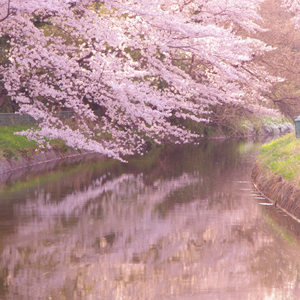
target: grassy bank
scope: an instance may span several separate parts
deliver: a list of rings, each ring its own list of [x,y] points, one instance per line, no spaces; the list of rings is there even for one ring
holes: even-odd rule
[[[300,219],[300,139],[296,139],[294,132],[276,139],[269,143],[262,146],[255,165],[252,170],[252,178],[258,190],[271,200],[276,206],[281,208],[299,221]]]
[[[0,159],[17,159],[22,156],[31,156],[39,151],[37,142],[33,141],[29,141],[26,136],[16,135],[13,133],[18,132],[31,128],[33,126],[19,125],[13,125],[15,126],[4,127],[0,127]],[[70,149],[65,143],[65,142],[59,139],[54,139],[49,141],[49,143],[53,149],[58,151],[61,153],[66,153]]]
[[[34,141],[29,141],[25,136],[15,135],[13,133],[28,129],[28,126],[20,125],[15,125],[8,127],[0,127],[0,159],[8,159],[17,158],[22,155],[27,155],[34,152],[37,147],[37,143]]]
[[[296,139],[294,131],[284,136],[278,138],[269,143],[262,146],[257,160],[258,164],[262,166],[263,168],[267,168],[270,172],[289,180],[295,184],[300,185],[300,139]]]

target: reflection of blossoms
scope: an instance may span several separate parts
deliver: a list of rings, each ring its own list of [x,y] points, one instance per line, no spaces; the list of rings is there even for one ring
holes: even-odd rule
[[[219,141],[208,147],[189,147],[177,148],[172,159],[163,155],[148,173],[129,173],[120,175],[119,162],[113,162],[113,169],[101,164],[107,174],[99,176],[99,169],[88,165],[83,168],[67,170],[68,176],[61,172],[51,174],[47,181],[41,180],[26,191],[15,188],[16,194],[11,194],[12,227],[2,235],[0,267],[3,271],[3,298],[10,300],[29,300],[42,298],[63,299],[151,300],[160,299],[163,295],[165,299],[184,298],[192,294],[201,299],[209,295],[209,299],[226,295],[227,299],[244,298],[263,299],[274,293],[291,296],[297,286],[298,259],[299,253],[297,246],[291,247],[274,228],[269,226],[270,220],[266,221],[259,206],[253,198],[253,190],[248,178],[250,166],[248,159],[242,164],[239,153],[242,147],[232,147],[231,143]],[[250,156],[255,145],[249,142],[244,146]],[[0,225],[7,226],[7,221],[2,220]],[[131,163],[131,171],[136,170]]]
[[[129,174],[124,174],[119,177],[111,180],[108,180],[106,175],[94,181],[83,191],[77,191],[64,197],[59,202],[51,201],[51,193],[39,192],[36,198],[27,200],[25,204],[20,204],[14,208],[18,214],[34,217],[35,215],[39,220],[39,216],[43,216],[42,222],[49,218],[60,216],[67,218],[81,215],[90,202],[94,201],[98,205],[107,205],[124,201],[127,203],[135,202],[145,204],[146,200],[152,206],[162,201],[173,191],[196,182],[197,177],[192,176],[185,174],[177,178],[164,181],[163,186],[156,181],[153,186],[146,186],[143,182],[143,174],[136,176]]]
[[[156,239],[160,237],[165,231],[171,232],[174,228],[172,224],[165,224],[162,229],[160,224],[153,220],[154,205],[162,201],[173,192],[188,185],[196,183],[199,179],[195,176],[184,174],[180,177],[154,183],[154,186],[145,186],[142,174],[136,176],[129,174],[124,174],[117,178],[109,180],[106,175],[93,181],[84,191],[78,191],[65,196],[58,202],[52,199],[51,191],[40,190],[32,199],[28,198],[24,204],[14,205],[14,212],[21,217],[20,225],[15,229],[14,238],[16,242],[3,249],[1,256],[2,260],[1,267],[6,267],[11,277],[14,269],[19,265],[24,266],[11,281],[20,286],[32,286],[42,294],[48,293],[42,285],[32,281],[32,278],[41,278],[48,273],[51,279],[51,284],[57,288],[63,288],[66,276],[76,276],[77,269],[74,274],[70,269],[72,262],[72,257],[77,259],[87,256],[95,264],[93,256],[97,255],[97,239],[103,237],[112,232],[121,233],[116,244],[117,252],[111,257],[106,259],[108,264],[114,264],[124,256],[116,253],[127,244],[131,235],[133,240],[130,247],[127,251],[127,255],[132,256],[134,251],[139,251],[140,246],[138,240],[146,238],[145,233],[147,231],[147,239],[140,250],[145,251],[149,245],[149,242],[155,244]],[[109,265],[102,266],[103,271],[109,272]],[[65,228],[64,223],[72,224],[70,229]],[[102,211],[101,216],[96,216],[95,211]],[[37,264],[41,267],[36,269]]]

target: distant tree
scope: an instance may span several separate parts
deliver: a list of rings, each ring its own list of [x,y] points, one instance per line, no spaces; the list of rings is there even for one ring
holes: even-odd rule
[[[285,80],[274,85],[266,95],[286,116],[293,117],[300,113],[300,79],[299,75],[300,69],[300,31],[295,28],[295,23],[291,20],[295,15],[286,9],[282,4],[282,0],[266,0],[261,5],[260,15],[262,16],[263,22],[261,22],[261,26],[267,30],[255,33],[253,36],[263,41],[268,45],[273,47],[273,50],[267,53],[255,57],[255,62],[264,66],[268,72],[274,76],[279,76],[285,79]]]
[[[293,19],[296,24],[300,22],[300,4],[298,0],[281,0],[282,6],[284,8],[288,11],[292,12],[294,14]]]
[[[27,138],[38,139],[42,145],[46,139],[61,138],[70,146],[96,151],[117,158],[126,154],[140,153],[147,139],[160,143],[167,141],[176,142],[186,142],[198,137],[179,123],[172,122],[173,118],[188,119],[198,122],[209,122],[209,117],[214,108],[226,105],[243,108],[255,113],[279,114],[274,110],[266,108],[267,99],[263,96],[278,79],[265,72],[264,68],[254,62],[254,58],[272,49],[259,40],[236,34],[240,28],[251,34],[262,29],[256,24],[260,18],[257,12],[261,1],[253,0],[242,1],[238,0],[151,0],[147,1],[121,0],[94,1],[90,0],[44,0],[34,1],[12,0],[8,1],[0,0],[0,38],[7,37],[8,48],[7,53],[8,62],[1,66],[4,86],[12,100],[18,104],[21,113],[28,113],[40,122],[40,130],[26,132]],[[72,120],[62,121],[56,115],[56,111],[68,109],[76,113]],[[95,114],[96,109],[103,111],[101,117]]]

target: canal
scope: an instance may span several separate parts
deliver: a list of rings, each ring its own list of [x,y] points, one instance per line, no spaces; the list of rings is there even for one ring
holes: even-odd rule
[[[2,174],[0,189],[0,300],[7,300],[67,300],[71,299],[110,300],[144,300],[253,299],[276,300],[300,298],[300,225],[271,205],[254,190],[250,176],[252,165],[261,143],[252,141],[218,140],[195,145],[187,145],[155,149],[141,157],[130,158],[127,164],[111,160],[98,159],[91,157],[73,164],[65,162],[59,166],[48,165],[45,172],[35,171],[25,172],[21,178],[15,174]]]

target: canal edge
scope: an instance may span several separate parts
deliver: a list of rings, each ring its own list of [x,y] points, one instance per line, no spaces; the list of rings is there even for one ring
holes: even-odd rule
[[[46,163],[45,164],[56,161],[60,161],[60,160],[76,158],[80,156],[85,156],[89,154],[93,154],[95,152],[87,151],[82,151],[70,150],[66,153],[62,154],[62,153],[56,150],[50,150],[46,152],[42,152],[35,154],[31,157],[22,156],[17,159],[4,160],[0,160],[0,174],[3,174],[23,169],[27,168],[31,168],[33,166]]]
[[[274,175],[267,169],[263,167],[258,164],[255,164],[252,169],[251,174],[252,181],[255,189],[265,198],[292,218],[300,224],[300,188],[288,180],[279,175]]]

